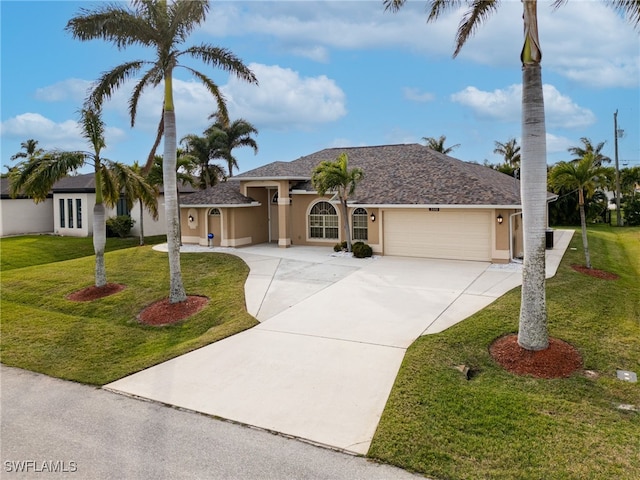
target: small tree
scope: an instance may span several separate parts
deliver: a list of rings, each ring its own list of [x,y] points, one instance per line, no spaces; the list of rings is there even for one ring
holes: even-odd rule
[[[344,221],[344,229],[348,252],[352,251],[350,228],[347,200],[355,191],[356,185],[363,177],[363,171],[359,168],[348,169],[348,158],[346,153],[341,153],[335,161],[325,161],[319,164],[314,170],[312,176],[312,182],[319,195],[324,195],[329,191],[335,191],[336,195],[340,202]]]
[[[563,187],[577,190],[578,194],[578,204],[580,212],[583,245],[585,254],[585,264],[587,268],[592,268],[589,252],[586,227],[585,199],[593,196],[596,190],[598,178],[604,173],[604,169],[598,165],[598,160],[594,152],[586,153],[578,163],[570,162],[560,162],[550,171],[550,182],[553,187],[559,188]]]
[[[446,141],[446,135],[441,135],[438,139],[431,137],[423,137],[422,139],[426,142],[426,146],[431,149],[440,153],[447,155],[453,151],[456,148],[460,146],[460,144],[456,144],[449,147],[445,147],[444,144]]]

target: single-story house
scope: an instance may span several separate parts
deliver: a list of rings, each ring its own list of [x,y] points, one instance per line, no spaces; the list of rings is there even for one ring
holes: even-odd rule
[[[330,247],[343,240],[343,220],[339,202],[330,194],[320,197],[311,184],[312,171],[322,160],[334,161],[343,151],[348,155],[349,168],[360,167],[365,174],[348,203],[352,238],[369,243],[375,254],[487,261],[503,263],[522,256],[522,216],[519,180],[479,164],[470,163],[439,153],[419,144],[402,144],[367,147],[329,148],[290,162],[274,162],[236,176],[223,183],[180,198],[182,243],[236,247],[275,241],[281,248],[296,245],[324,245]]]
[[[95,187],[94,174],[71,175],[56,182],[45,202],[37,204],[30,198],[20,196],[15,199],[10,199],[8,179],[2,177],[0,208],[1,227],[0,236],[34,233],[51,233],[68,236],[87,237],[93,235],[93,209],[95,202]],[[144,232],[146,236],[166,234],[166,222],[164,210],[164,196],[162,190],[158,199],[158,220],[153,220],[148,211],[143,209]],[[114,208],[107,208],[107,218],[119,215],[130,215],[135,222],[130,235],[137,236],[140,232],[140,213],[139,202],[135,203],[130,212],[123,197]],[[183,183],[180,187],[181,194],[193,192],[195,188]]]

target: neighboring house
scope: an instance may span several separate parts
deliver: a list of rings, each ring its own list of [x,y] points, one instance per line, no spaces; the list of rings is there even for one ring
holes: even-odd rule
[[[49,194],[44,202],[36,203],[31,199],[23,196],[19,196],[12,200],[9,194],[9,178],[0,178],[0,237],[30,233],[49,233],[53,231],[53,193]]]
[[[85,237],[93,235],[93,209],[95,202],[95,189],[94,174],[85,174],[65,177],[54,184],[52,192],[45,202],[37,205],[29,198],[10,199],[8,192],[8,182],[6,182],[6,199],[5,195],[5,180],[3,177],[1,210],[2,220],[2,235],[34,233],[52,233],[68,236]],[[144,232],[146,236],[166,234],[166,223],[164,211],[163,192],[161,192],[158,202],[158,218],[155,222],[146,210],[143,210]],[[139,236],[140,215],[139,202],[135,203],[130,212],[124,199],[120,199],[115,208],[107,208],[107,218],[119,215],[130,215],[135,222],[130,235]],[[194,192],[193,188],[186,184],[181,186],[181,193]]]
[[[323,160],[334,161],[343,151],[348,154],[349,168],[358,167],[364,171],[364,177],[349,202],[349,212],[353,240],[367,242],[377,254],[435,258],[506,262],[522,255],[522,226],[519,182],[512,177],[478,164],[468,163],[439,153],[419,144],[326,149],[290,162],[275,162],[233,177],[226,182],[180,199],[183,243],[234,247],[270,242],[286,247],[293,245],[325,245],[329,248],[343,239],[343,218],[338,203],[330,194],[320,198],[311,183],[312,170]],[[558,198],[550,194],[549,201]]]

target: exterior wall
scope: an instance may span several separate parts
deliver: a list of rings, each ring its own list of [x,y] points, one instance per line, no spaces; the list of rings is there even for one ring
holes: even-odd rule
[[[157,220],[154,220],[146,209],[143,209],[144,235],[146,236],[163,235],[167,233],[166,222],[166,217],[164,200],[164,196],[160,196],[158,199],[158,216]],[[130,213],[131,217],[135,222],[131,231],[130,235],[135,236],[140,236],[140,202],[135,202]],[[113,212],[110,216],[115,215]]]
[[[4,236],[33,233],[50,233],[54,232],[53,211],[53,198],[48,198],[43,202],[37,204],[31,199],[20,199],[22,198],[11,199],[5,198],[0,201],[0,236]]]
[[[80,237],[86,237],[92,235],[93,231],[93,210],[95,203],[95,193],[56,193],[53,197],[53,213],[54,233],[61,235]],[[64,226],[62,226],[61,212],[60,203],[62,199],[64,206]],[[73,222],[72,227],[68,226],[71,213]],[[107,208],[107,219],[110,215],[111,210]],[[80,216],[78,213],[78,201],[80,201]],[[78,221],[79,217],[82,225],[78,228]],[[69,208],[69,199],[72,203],[72,209]]]

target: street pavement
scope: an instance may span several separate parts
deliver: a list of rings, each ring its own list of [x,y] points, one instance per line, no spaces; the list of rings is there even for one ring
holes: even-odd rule
[[[372,462],[366,459],[322,448],[293,439],[168,406],[120,395],[101,389],[0,365],[1,464],[0,479],[41,479],[46,478],[96,480],[160,480],[164,479],[267,480],[294,479],[397,480],[422,478],[397,468]]]

